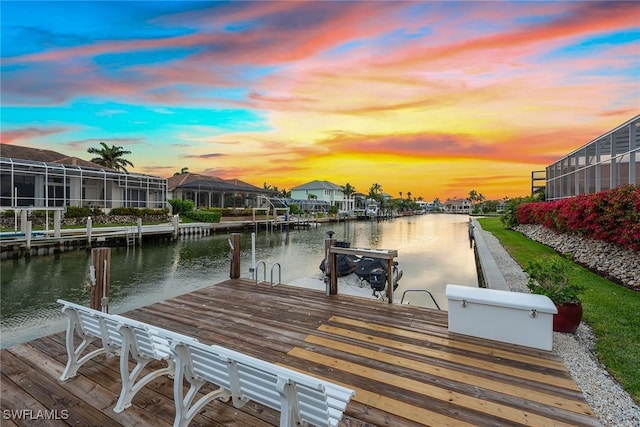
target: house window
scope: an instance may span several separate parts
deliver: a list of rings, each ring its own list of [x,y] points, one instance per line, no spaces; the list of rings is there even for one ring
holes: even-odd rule
[[[48,198],[49,200],[47,206],[54,206],[59,207],[64,206],[66,199],[70,193],[69,179],[67,179],[65,183],[63,178],[58,177],[54,177],[48,179]]]
[[[13,189],[11,185],[11,174],[2,174],[0,178],[1,195],[0,202],[0,206],[14,206],[15,192],[17,188],[17,206],[34,206],[35,188],[35,176],[18,175],[14,175]]]
[[[146,198],[147,194],[145,189],[127,189],[127,196],[126,207],[146,207]]]

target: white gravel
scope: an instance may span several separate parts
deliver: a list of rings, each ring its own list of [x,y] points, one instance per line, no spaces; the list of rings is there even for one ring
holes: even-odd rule
[[[582,323],[575,335],[554,332],[553,345],[554,352],[562,359],[574,380],[583,392],[584,397],[592,410],[604,426],[619,427],[640,427],[640,408],[612,377],[603,365],[599,363],[594,353],[595,343],[595,337],[588,325]],[[528,280],[528,276],[506,251],[493,234],[482,230],[482,234],[489,249],[492,253],[499,268],[512,291],[527,292],[526,284]]]

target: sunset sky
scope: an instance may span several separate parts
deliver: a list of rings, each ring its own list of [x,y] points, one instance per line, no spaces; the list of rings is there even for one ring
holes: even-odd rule
[[[350,2],[206,2],[200,1],[158,2],[1,2],[1,142],[48,149],[89,160],[88,147],[97,147],[101,141],[130,150],[131,171],[167,177],[186,166],[192,172],[227,178],[238,178],[261,187],[265,183],[287,189],[315,179],[351,185],[365,194],[374,182],[393,197],[410,192],[427,200],[465,197],[474,189],[491,199],[529,194],[531,174],[640,113],[640,2],[455,2],[354,1]]]

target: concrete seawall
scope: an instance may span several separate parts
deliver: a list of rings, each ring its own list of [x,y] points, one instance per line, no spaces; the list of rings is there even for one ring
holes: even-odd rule
[[[494,254],[487,244],[481,226],[475,218],[471,218],[470,231],[470,236],[472,236],[474,243],[474,250],[478,272],[478,279],[480,287],[484,287],[499,290],[510,290],[506,280],[494,256]]]

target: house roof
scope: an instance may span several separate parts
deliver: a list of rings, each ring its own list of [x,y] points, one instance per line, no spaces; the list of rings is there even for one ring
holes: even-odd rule
[[[185,173],[172,176],[167,179],[168,183],[168,190],[172,191],[178,188],[185,189],[194,189],[226,191],[245,191],[267,193],[271,192],[237,179],[231,179],[227,180],[216,177],[193,173]]]
[[[332,190],[342,190],[342,187],[328,181],[320,180],[315,180],[304,184],[291,188],[291,191],[304,190],[323,190],[327,189]]]
[[[184,173],[171,176],[172,177],[167,178],[168,186],[169,191],[179,187],[191,187],[190,183],[191,184],[198,182],[207,182],[208,186],[212,186],[216,184],[221,188],[225,186],[225,181],[219,178],[204,175],[193,173]]]
[[[445,203],[445,205],[454,206],[458,206],[469,205],[471,204],[469,200],[467,199],[458,198],[454,198],[452,199],[447,199]]]
[[[272,191],[264,189],[258,187],[238,179],[228,179],[224,181],[226,181],[231,184],[235,187],[237,188],[241,188],[253,191],[262,190],[269,192],[273,192]]]
[[[7,158],[24,160],[36,162],[53,163],[69,166],[78,166],[97,169],[113,170],[98,164],[94,163],[75,157],[67,156],[63,154],[50,150],[41,149],[15,145],[13,144],[0,144],[0,156]]]

